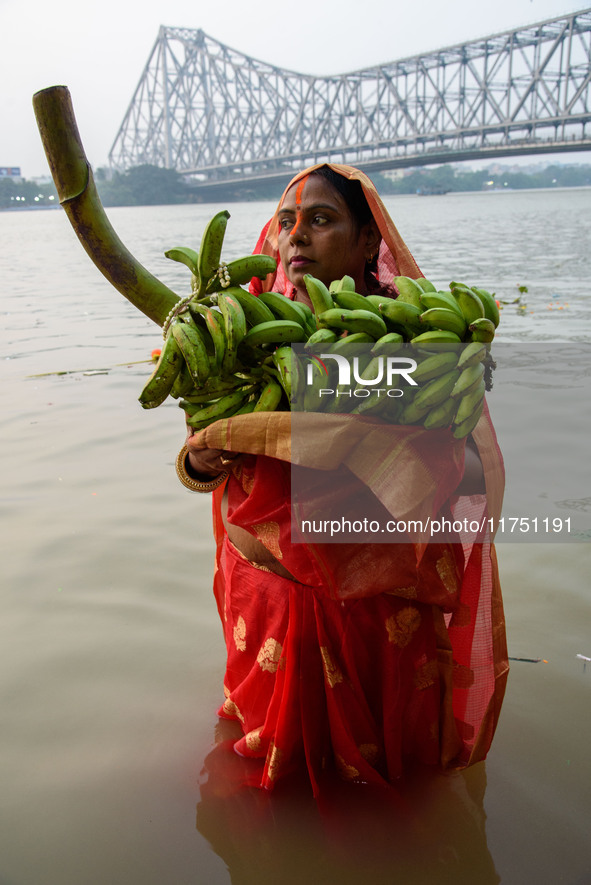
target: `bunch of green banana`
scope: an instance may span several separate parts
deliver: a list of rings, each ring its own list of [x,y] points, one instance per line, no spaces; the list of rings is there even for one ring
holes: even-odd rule
[[[401,333],[406,341],[410,341],[422,347],[427,347],[431,344],[450,345],[474,341],[489,343],[493,340],[499,321],[499,310],[493,294],[482,288],[472,287],[462,283],[451,282],[448,290],[438,290],[432,282],[424,278],[413,279],[403,276],[395,277],[394,283],[399,293],[396,299],[382,298],[370,296],[371,302],[382,314],[389,329]]]
[[[256,276],[263,279],[276,268],[275,260],[265,255],[251,255],[226,263],[221,261],[222,247],[229,213],[224,211],[216,214],[207,225],[198,251],[187,247],[175,247],[164,254],[169,258],[183,263],[191,271],[191,294],[177,302],[164,321],[163,330],[164,342],[159,359],[139,398],[144,408],[154,408],[172,396],[186,412],[188,425],[199,430],[220,418],[250,411],[286,409],[301,386],[301,377],[289,344],[306,341],[318,329],[312,309],[306,305],[292,302],[278,293],[266,292],[257,297],[241,287]]]
[[[191,295],[178,301],[163,324],[164,343],[159,360],[139,399],[144,408],[157,407],[171,395],[185,411],[188,424],[197,431],[217,420],[246,412],[283,410],[298,406],[373,415],[394,423],[419,423],[428,428],[451,427],[455,436],[464,437],[474,427],[483,409],[484,366],[499,317],[491,294],[453,282],[449,292],[438,291],[429,280],[398,277],[395,281],[399,294],[397,298],[357,294],[354,281],[348,275],[326,286],[322,281],[306,275],[305,282],[311,305],[295,302],[276,292],[263,292],[257,297],[241,287],[254,276],[264,278],[275,269],[275,261],[267,256],[251,255],[225,264],[220,260],[228,213],[220,212],[207,224],[199,251],[180,246],[168,251],[165,256],[185,264],[191,272]],[[398,352],[408,342],[412,342],[417,386],[407,390],[404,400],[357,398],[347,391],[318,407],[317,389],[335,382],[336,365],[329,366],[313,358],[314,344],[356,362],[358,392],[374,376],[383,356]],[[290,344],[303,343],[310,347],[311,360],[305,366]]]
[[[351,358],[356,355],[355,344],[373,341],[374,360],[364,363],[362,377],[370,383],[377,364],[374,359],[383,354],[394,354],[406,343],[411,343],[418,366],[412,375],[418,387],[405,389],[403,399],[371,396],[361,400],[363,383],[359,383],[350,397],[345,389],[322,407],[317,395],[314,408],[376,416],[398,423],[422,425],[429,429],[450,428],[456,438],[463,438],[475,427],[484,407],[484,368],[499,319],[499,311],[493,295],[486,290],[452,282],[448,291],[439,290],[430,280],[398,276],[394,281],[399,294],[396,298],[374,295],[362,296],[355,292],[354,282],[349,276],[334,282],[328,287],[309,275],[305,280],[319,330],[309,338],[308,344],[322,344],[330,354],[345,353]],[[316,367],[312,373],[317,390],[331,385]],[[304,406],[314,402],[314,390],[308,389]]]

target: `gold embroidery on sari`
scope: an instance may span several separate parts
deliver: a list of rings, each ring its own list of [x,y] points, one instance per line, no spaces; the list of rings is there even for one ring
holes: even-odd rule
[[[387,618],[385,624],[388,635],[389,641],[402,648],[406,647],[411,641],[415,632],[419,628],[421,621],[421,616],[418,610],[409,606],[400,611],[397,615],[393,615]]]
[[[274,573],[269,568],[261,564],[255,562],[251,560],[248,560],[250,564],[251,565],[255,568],[264,572],[271,574]]]
[[[360,773],[354,766],[346,762],[344,758],[336,753],[336,761],[340,772],[345,779],[351,780],[359,777]]]
[[[223,689],[225,698],[229,698],[231,692],[229,688],[224,684]]]
[[[244,722],[244,718],[235,702],[228,697],[227,697],[224,703],[222,708],[225,714],[229,716],[238,718],[242,722]]]
[[[246,635],[246,625],[242,616],[240,615],[233,629],[233,635],[235,646],[238,651],[246,651],[246,643],[245,639]]]
[[[452,593],[457,591],[457,577],[455,561],[449,549],[446,549],[444,554],[436,561],[436,568],[439,576],[447,591]]]
[[[267,774],[271,782],[275,780],[279,772],[283,759],[283,751],[274,745],[274,741],[269,745],[269,750],[267,756]]]
[[[280,528],[278,523],[274,521],[269,521],[261,524],[254,525],[253,528],[258,538],[279,561],[284,557],[279,544]]]
[[[360,744],[358,748],[361,755],[370,765],[375,766],[379,757],[379,750],[378,745],[371,743]]]
[[[335,664],[330,655],[328,648],[323,646],[320,648],[326,680],[332,689],[337,684],[343,682],[344,677],[339,667]]]
[[[435,684],[438,678],[438,665],[436,660],[432,660],[424,663],[419,667],[415,673],[414,680],[414,684],[417,690],[423,690]]]
[[[260,727],[254,730],[253,730],[246,734],[245,739],[246,745],[251,752],[258,752],[261,748],[261,740],[260,735],[262,731],[262,727]]]
[[[466,666],[458,663],[454,661],[453,666],[452,678],[454,687],[466,689],[472,686],[474,682],[474,674],[473,670]]]
[[[282,646],[278,641],[270,637],[262,645],[257,656],[257,662],[262,670],[272,673],[275,673],[278,669],[282,652]]]
[[[243,471],[240,477],[243,490],[248,496],[251,493],[254,485],[254,473],[247,471]]]
[[[417,586],[409,586],[395,589],[396,590],[387,591],[388,595],[392,595],[399,596],[405,598],[412,599],[416,599],[417,595]]]
[[[272,574],[271,570],[267,567],[250,559],[229,540],[229,543],[232,547],[234,551],[238,554],[241,559],[248,563],[253,567],[260,570]]]

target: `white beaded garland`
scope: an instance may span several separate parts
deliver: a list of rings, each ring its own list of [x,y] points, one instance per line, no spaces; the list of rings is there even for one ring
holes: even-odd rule
[[[193,296],[192,294],[178,301],[169,312],[163,323],[162,328],[163,338],[166,338],[171,322],[178,314],[182,312],[187,305],[192,300]]]

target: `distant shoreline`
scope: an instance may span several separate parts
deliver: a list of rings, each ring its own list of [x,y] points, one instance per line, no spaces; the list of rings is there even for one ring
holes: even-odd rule
[[[536,192],[558,192],[591,191],[591,185],[575,185],[571,186],[518,188],[502,188],[475,190],[460,190],[437,194],[397,193],[384,193],[383,198],[397,198],[416,199],[435,198],[439,199],[460,196],[512,194],[519,194]],[[107,210],[151,207],[160,206],[204,206],[208,203],[181,202],[179,203],[154,203],[115,205],[104,204]],[[48,205],[32,205],[24,206],[0,207],[0,212],[7,213],[36,211],[53,211],[62,208],[59,203]],[[270,198],[244,200],[228,199],[228,204],[237,202],[248,203],[270,202]],[[211,203],[219,204],[221,200],[216,200]]]

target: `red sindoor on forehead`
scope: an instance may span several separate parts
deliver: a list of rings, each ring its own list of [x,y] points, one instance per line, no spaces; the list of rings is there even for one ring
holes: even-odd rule
[[[296,222],[291,231],[292,236],[297,230],[301,220],[301,205],[303,189],[309,177],[309,173],[298,182],[295,198],[296,212]]]

